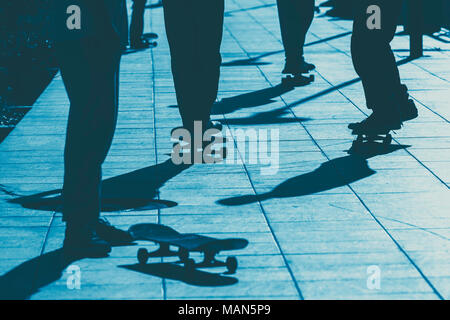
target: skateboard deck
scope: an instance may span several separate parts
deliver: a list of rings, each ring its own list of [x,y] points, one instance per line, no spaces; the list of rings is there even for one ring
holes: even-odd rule
[[[134,240],[141,240],[153,242],[159,245],[159,249],[153,252],[148,252],[145,248],[138,249],[138,261],[142,264],[147,263],[149,257],[162,256],[178,256],[186,268],[224,266],[226,266],[230,273],[234,273],[237,268],[237,259],[234,257],[228,257],[224,263],[215,259],[215,255],[222,251],[243,249],[249,244],[246,239],[237,238],[219,239],[190,233],[186,234],[182,234],[167,226],[156,224],[147,223],[134,225],[128,229]],[[204,260],[200,264],[189,258],[189,252],[199,252],[204,254]],[[178,251],[171,250],[170,246],[178,247]]]

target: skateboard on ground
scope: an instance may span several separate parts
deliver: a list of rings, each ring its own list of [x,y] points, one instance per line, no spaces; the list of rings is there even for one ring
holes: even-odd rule
[[[293,86],[305,86],[315,81],[315,76],[312,74],[308,75],[300,74],[283,74],[282,80],[282,84],[284,85]]]
[[[156,251],[150,252],[144,248],[140,248],[137,253],[137,258],[140,264],[146,264],[150,257],[157,257],[178,256],[185,268],[192,270],[196,268],[225,266],[229,273],[234,273],[238,267],[238,263],[236,257],[230,256],[224,261],[220,261],[216,259],[216,255],[222,251],[244,249],[248,244],[248,240],[237,238],[220,239],[194,234],[182,234],[167,226],[156,224],[147,223],[134,225],[128,229],[134,240],[142,240],[154,242],[160,246]],[[189,257],[190,252],[198,252],[203,253],[203,262],[197,262],[193,259]],[[172,251],[171,246],[179,248]]]
[[[371,133],[367,133],[353,130],[352,134],[357,136],[355,141],[353,141],[352,146],[350,150],[352,151],[356,151],[362,147],[363,145],[368,143],[370,144],[377,143],[381,142],[381,145],[386,148],[390,146],[392,141],[392,136],[389,130],[384,131],[376,133],[375,132]]]

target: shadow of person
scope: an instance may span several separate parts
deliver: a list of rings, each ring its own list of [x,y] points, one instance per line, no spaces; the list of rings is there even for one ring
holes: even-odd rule
[[[308,118],[301,118],[289,116],[292,114],[285,107],[265,112],[256,113],[248,117],[240,118],[228,118],[225,120],[220,120],[220,121],[229,125],[253,125],[276,124],[303,122],[312,120]],[[283,117],[286,115],[291,117]]]
[[[34,294],[38,292],[42,288],[61,278],[63,272],[69,265],[77,260],[76,258],[70,258],[64,255],[62,248],[54,251],[41,255],[25,262],[17,266],[0,277],[0,300],[21,300],[30,298]]]
[[[225,276],[215,273],[210,273],[195,269],[193,270],[189,270],[179,265],[172,263],[155,263],[153,264],[147,264],[143,265],[139,264],[129,265],[121,265],[119,267],[150,275],[159,277],[165,279],[177,280],[195,286],[210,286],[213,287],[234,285],[239,281],[235,277]]]
[[[221,64],[225,67],[246,66],[250,66],[265,65],[270,64],[270,62],[262,62],[258,60],[270,56],[279,54],[284,53],[284,50],[274,50],[276,51],[271,51],[263,53],[257,56],[243,59],[239,59],[228,61]],[[327,42],[333,40],[348,36],[353,33],[350,31],[324,38],[311,42],[305,44],[304,47],[307,47]]]
[[[256,58],[252,58],[236,60],[228,62],[222,63],[222,66],[226,67],[243,66],[256,66],[267,65],[271,64],[270,62],[258,61],[261,58],[259,57],[254,57]]]
[[[263,89],[248,93],[243,94],[228,98],[224,98],[213,106],[211,114],[214,115],[228,114],[241,109],[248,108],[265,105],[275,102],[273,99],[283,94],[293,90],[295,88],[291,86],[285,86],[281,84],[276,86]]]
[[[256,195],[246,195],[228,198],[219,200],[217,203],[228,206],[235,206],[248,204],[276,198],[285,198],[309,195],[341,187],[368,177],[377,172],[369,168],[367,159],[377,155],[389,153],[397,150],[406,148],[408,146],[396,145],[392,145],[387,148],[375,145],[363,152],[357,154],[353,154],[328,161],[320,165],[320,167],[311,172],[294,177],[287,180],[277,186],[269,192]]]
[[[172,201],[155,199],[159,194],[158,190],[169,180],[189,167],[185,165],[175,165],[170,159],[162,163],[137,170],[121,175],[107,179],[102,182],[102,212],[125,211],[140,211],[177,206],[177,203]],[[9,200],[7,202],[20,204],[24,208],[47,211],[61,211],[62,207],[61,189],[57,189],[28,196],[22,196]]]

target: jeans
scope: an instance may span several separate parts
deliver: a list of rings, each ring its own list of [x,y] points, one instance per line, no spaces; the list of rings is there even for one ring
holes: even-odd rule
[[[286,62],[289,64],[299,64],[303,59],[305,39],[314,17],[315,1],[313,0],[277,0],[277,5],[283,45],[285,50]]]
[[[166,32],[170,49],[172,71],[178,105],[184,128],[192,128],[194,121],[201,121],[205,125],[209,120],[212,107],[217,97],[221,62],[220,48],[223,34],[224,8],[224,0],[163,0]]]
[[[101,168],[111,145],[116,125],[118,106],[119,67],[121,54],[120,44],[116,41],[94,37],[56,43],[56,50],[62,77],[70,102],[70,107],[65,146],[64,159],[64,181],[62,194],[63,200],[63,218],[67,223],[84,224],[94,222],[99,216],[101,208]]]
[[[144,26],[144,18],[145,6],[147,2],[147,0],[133,0],[133,5],[131,21],[130,26],[130,42],[131,44],[138,43],[140,42],[143,34]]]
[[[375,112],[396,116],[398,115],[398,103],[403,95],[402,90],[399,72],[393,52],[391,48],[390,43],[394,37],[401,9],[402,1],[384,0],[360,0],[355,2],[355,13],[351,46],[352,58],[355,69],[362,81],[366,98],[367,106]],[[381,29],[376,29],[370,30],[367,25],[367,21],[371,15],[367,10],[370,5],[376,5],[380,8],[381,16]]]

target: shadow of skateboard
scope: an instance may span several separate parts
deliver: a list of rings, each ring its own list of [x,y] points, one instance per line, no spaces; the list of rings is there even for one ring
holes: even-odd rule
[[[204,267],[216,267],[225,266],[229,274],[234,273],[238,267],[238,263],[236,257],[230,256],[224,261],[220,261],[216,259],[216,255],[222,251],[244,249],[248,244],[247,239],[237,238],[220,239],[194,234],[182,234],[167,226],[156,224],[147,223],[145,224],[137,224],[130,227],[128,231],[132,236],[134,240],[141,240],[153,242],[160,246],[156,251],[150,252],[144,248],[140,248],[137,253],[137,257],[140,264],[145,265],[150,257],[157,257],[178,256],[186,269],[191,270]],[[189,256],[190,252],[198,252],[203,253],[203,261],[198,263]],[[177,251],[170,249],[170,246],[178,247]]]

